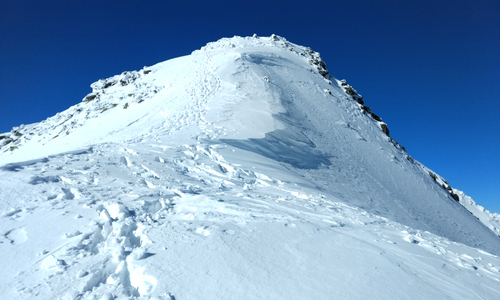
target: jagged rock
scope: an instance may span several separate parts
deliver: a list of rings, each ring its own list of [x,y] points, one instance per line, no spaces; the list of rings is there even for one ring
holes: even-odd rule
[[[354,96],[352,95],[357,95],[357,91],[353,88],[350,86],[348,86],[344,88],[345,92],[349,95]]]
[[[389,132],[389,130],[387,124],[383,122],[379,122],[379,125],[382,131],[389,137],[390,137]]]
[[[81,100],[84,102],[86,102],[94,100],[97,96],[97,94],[95,93],[90,93]]]
[[[104,89],[112,86],[116,84],[116,82],[108,82],[106,83],[105,83],[103,87]]]
[[[319,55],[320,54],[313,51],[310,53],[312,57],[309,61],[310,64],[316,67],[316,68],[321,75],[326,78],[329,74],[328,70],[327,70],[325,62],[320,59]]]
[[[437,175],[435,173],[431,172],[429,172],[430,177],[436,182],[437,180]]]
[[[451,186],[445,181],[442,185],[443,188],[451,192],[452,190]]]
[[[381,122],[382,120],[380,117],[372,112],[370,113],[372,114],[370,114],[372,118],[376,120],[377,121]]]
[[[361,107],[364,113],[371,113],[371,109],[367,106],[362,105],[362,107]]]
[[[450,191],[450,194],[453,199],[458,202],[460,201],[460,197],[452,191]]]

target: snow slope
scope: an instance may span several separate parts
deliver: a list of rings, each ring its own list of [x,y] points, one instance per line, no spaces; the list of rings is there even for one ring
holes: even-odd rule
[[[270,37],[236,37],[211,43],[189,55],[92,83],[92,91],[82,102],[40,123],[24,125],[0,136],[0,190],[2,273],[0,289],[8,299],[127,299],[133,297],[148,299],[332,299],[416,299],[496,299],[500,297],[500,245],[498,218],[477,207],[464,193],[451,189],[443,179],[410,157],[398,143],[388,136],[387,125],[366,106],[361,96],[349,85],[330,76],[318,53],[274,35]]]

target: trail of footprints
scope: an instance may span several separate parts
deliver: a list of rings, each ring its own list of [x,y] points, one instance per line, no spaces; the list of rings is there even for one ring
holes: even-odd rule
[[[32,175],[28,183],[41,190],[40,209],[77,211],[77,206],[95,210],[100,217],[92,221],[90,232],[84,229],[66,233],[64,239],[77,239],[61,249],[45,250],[37,266],[47,273],[47,278],[72,274],[76,277],[78,289],[69,294],[76,299],[91,299],[107,293],[129,297],[138,297],[150,294],[156,284],[156,280],[136,263],[153,255],[146,250],[150,242],[144,232],[148,227],[161,225],[172,219],[191,220],[196,207],[202,207],[196,212],[207,213],[222,205],[206,195],[216,196],[219,192],[229,191],[229,186],[242,185],[258,185],[256,176],[252,171],[238,170],[225,163],[212,147],[184,146],[177,149],[156,147],[149,154],[143,155],[131,149],[121,148],[110,155],[115,150],[109,145],[100,145],[88,153],[77,155],[62,155],[40,163],[18,166],[22,171]],[[5,232],[4,236],[13,244],[19,244],[26,240],[26,233],[22,227]],[[39,293],[43,286],[39,284],[32,287],[19,287],[20,292],[32,295]],[[10,218],[19,217],[24,209],[17,209],[3,215]],[[192,232],[206,237],[211,232],[205,228],[195,228]],[[236,206],[232,209],[226,209],[224,213],[245,215]],[[197,161],[201,156],[205,162],[211,162],[213,167]],[[76,271],[79,265],[87,265],[92,267]],[[220,216],[211,214],[211,221],[220,220]]]
[[[208,101],[217,93],[221,90],[221,81],[219,76],[215,72],[213,64],[213,57],[208,54],[205,60],[193,61],[196,66],[196,73],[193,77],[193,84],[189,85],[195,88],[185,88],[182,98],[194,100],[189,100],[183,101],[188,104],[186,108],[180,109],[180,113],[166,119],[160,128],[154,128],[151,133],[152,136],[158,136],[159,133],[166,133],[167,135],[189,126],[194,126],[199,129],[201,129],[201,133],[198,135],[198,139],[203,138],[214,139],[223,134],[224,129],[212,123],[206,121],[205,117]]]
[[[217,146],[200,144],[175,147],[150,144],[135,144],[134,149],[111,144],[102,144],[80,154],[66,154],[50,158],[50,160],[17,166],[16,170],[31,175],[28,183],[39,189],[41,197],[34,209],[57,210],[63,211],[76,218],[83,218],[77,212],[83,209],[90,209],[95,217],[87,227],[66,233],[62,238],[69,239],[63,248],[44,251],[34,267],[42,269],[48,277],[72,275],[76,282],[67,295],[74,299],[99,299],[109,294],[109,299],[116,297],[146,297],[154,291],[158,279],[148,274],[148,270],[141,266],[141,261],[155,255],[147,250],[151,242],[146,235],[149,229],[165,225],[172,221],[203,221],[208,224],[230,220],[243,223],[252,221],[281,222],[286,225],[312,220],[322,224],[327,223],[333,229],[371,225],[382,242],[396,243],[402,240],[444,256],[455,266],[486,272],[498,277],[499,267],[482,261],[481,252],[475,257],[460,255],[448,250],[449,244],[428,233],[422,233],[335,201],[330,201],[326,196],[306,194],[291,183],[281,181],[228,163],[217,151]],[[24,243],[30,234],[21,226],[3,233],[4,240],[14,245]],[[21,294],[37,295],[44,287],[41,283],[30,287],[18,287]],[[194,226],[188,231],[206,237],[214,232],[209,226]],[[27,213],[24,207],[3,214],[3,218],[20,218]],[[376,228],[399,228],[400,236],[389,235],[384,231]],[[165,294],[162,299],[176,299],[173,295]]]

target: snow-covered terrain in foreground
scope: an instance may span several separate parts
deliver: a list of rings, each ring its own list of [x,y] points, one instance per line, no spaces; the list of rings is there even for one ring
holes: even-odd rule
[[[1,290],[3,299],[298,299],[500,299],[499,216],[479,208],[471,199],[409,156],[399,144],[389,137],[386,125],[365,106],[362,98],[350,86],[329,76],[318,54],[279,37],[263,38],[256,37],[223,39],[186,56],[96,82],[83,102],[40,123],[22,126],[0,136],[0,212]]]

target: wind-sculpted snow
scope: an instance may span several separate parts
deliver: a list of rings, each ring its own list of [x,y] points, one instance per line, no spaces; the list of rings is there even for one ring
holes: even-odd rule
[[[245,150],[254,152],[271,159],[288,164],[296,168],[305,169],[316,169],[324,165],[331,165],[330,159],[327,155],[315,150],[314,147],[303,147],[303,143],[301,141],[291,140],[284,140],[269,133],[264,139],[232,140],[221,139],[221,141],[229,145]]]
[[[332,299],[500,299],[500,246],[498,218],[477,206],[472,200],[410,156],[384,129],[382,119],[371,112],[364,100],[351,86],[330,76],[318,53],[277,36],[236,38],[211,43],[190,55],[97,81],[82,102],[40,123],[22,126],[0,136],[0,230],[1,272],[0,289],[4,299]]]

